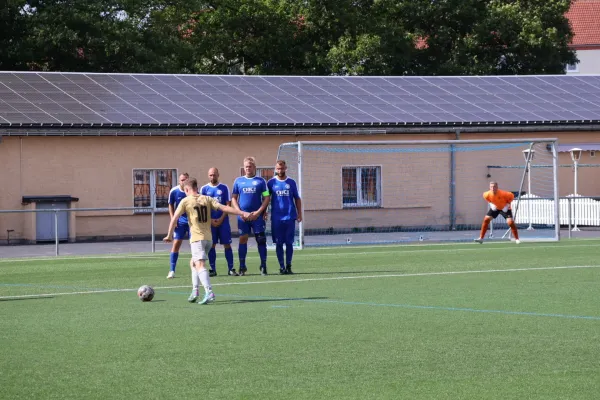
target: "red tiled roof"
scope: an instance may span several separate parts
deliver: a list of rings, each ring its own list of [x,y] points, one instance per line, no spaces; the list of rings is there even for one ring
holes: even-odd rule
[[[584,45],[600,45],[600,0],[574,0],[569,10],[566,15],[570,22],[573,30],[574,35],[572,43],[575,47]]]

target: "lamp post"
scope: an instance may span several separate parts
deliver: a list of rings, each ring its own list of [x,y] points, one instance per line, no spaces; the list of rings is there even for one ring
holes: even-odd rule
[[[528,206],[528,213],[529,225],[527,230],[534,230],[532,223],[533,219],[532,210],[532,205],[531,182],[531,162],[533,159],[535,154],[535,150],[525,149],[527,150],[523,150],[523,155],[525,159],[526,163],[526,172],[528,180],[528,189],[527,193],[528,201],[527,200]]]
[[[578,164],[580,160],[582,153],[582,149],[578,148],[572,148],[570,151],[571,158],[573,162],[574,166],[574,192],[573,197],[579,197],[578,190]],[[574,199],[574,226],[572,231],[581,231],[577,226],[576,204]]]

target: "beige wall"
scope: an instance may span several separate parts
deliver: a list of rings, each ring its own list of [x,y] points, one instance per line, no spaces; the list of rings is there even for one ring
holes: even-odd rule
[[[25,209],[33,207],[20,205],[23,195],[69,195],[80,198],[76,208],[119,207],[133,207],[133,169],[175,168],[180,172],[187,171],[204,184],[208,167],[217,166],[221,171],[221,181],[230,186],[239,174],[243,158],[248,155],[256,156],[258,167],[271,167],[274,163],[280,143],[302,140],[453,140],[454,135],[403,135],[382,136],[286,136],[124,137],[3,137],[0,147],[1,176],[0,209]],[[308,211],[306,217],[306,228],[327,227],[342,224],[353,226],[390,226],[419,223],[424,220],[445,223],[448,219],[448,153],[441,153],[434,158],[425,159],[414,154],[403,154],[402,163],[394,153],[367,158],[344,154],[303,160],[306,168],[313,166],[314,170],[305,172],[303,197]],[[368,210],[341,210],[341,165],[366,165],[382,165],[383,208]],[[150,233],[150,215],[133,215],[130,211],[77,212],[72,216],[71,233],[78,237],[146,235]],[[496,151],[485,157],[482,153],[475,160],[457,158],[457,170],[474,172],[457,180],[457,190],[470,200],[457,203],[457,223],[467,223],[480,219],[483,208],[480,197],[488,182],[486,165],[500,154]],[[6,239],[6,229],[14,229],[12,236],[31,240],[35,238],[35,216],[28,214],[0,214],[0,240]],[[547,137],[559,136],[561,143],[600,142],[600,134],[569,132],[565,133],[515,134],[462,134],[461,139]],[[594,168],[579,168],[579,192],[583,195],[600,195],[600,180],[595,179],[598,170]],[[560,168],[560,195],[570,194],[573,190],[573,172],[571,168]],[[492,172],[492,179],[515,182],[515,174],[523,173],[516,171]],[[501,160],[507,165],[523,165],[522,154],[514,153]],[[165,233],[168,221],[167,215],[160,214],[156,221],[156,233]],[[600,163],[600,155],[593,159],[585,152],[580,163]],[[569,153],[560,153],[560,164],[571,164]],[[327,187],[332,189],[326,197],[319,190]]]
[[[600,74],[600,49],[588,49],[584,50],[577,50],[576,55],[580,62],[577,65],[577,71],[567,71],[567,75],[590,74]]]
[[[20,138],[8,137],[3,137],[0,143],[0,210],[15,209],[26,209],[29,207],[21,205],[22,187],[21,155],[20,148],[21,142]],[[32,234],[31,229],[31,221],[34,214],[26,213],[18,214],[0,214],[0,240],[6,239],[8,228],[15,231],[11,233],[11,237],[26,237]]]

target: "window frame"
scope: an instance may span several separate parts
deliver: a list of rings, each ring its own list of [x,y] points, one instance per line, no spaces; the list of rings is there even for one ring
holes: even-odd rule
[[[261,177],[267,182],[276,175],[274,173],[275,169],[274,167],[256,167],[256,176]],[[270,170],[272,175],[268,178],[267,178],[262,175],[262,171],[267,171]],[[245,176],[245,171],[243,165],[240,169],[240,176]]]
[[[341,170],[341,209],[353,209],[378,208],[382,208],[383,201],[382,196],[382,165],[342,165]],[[362,197],[362,168],[367,169],[375,168],[376,172],[376,188],[377,202],[371,202],[365,201]],[[354,169],[356,172],[356,187],[357,199],[356,203],[344,203],[344,169]]]
[[[178,184],[179,173],[177,168],[132,168],[132,183],[133,193],[132,199],[133,207],[137,208],[132,212],[135,214],[149,214],[154,210],[155,213],[168,213],[168,193],[167,196],[167,207],[156,207],[157,201],[157,190],[160,185],[160,182],[157,186],[157,180],[159,177],[156,171],[171,171],[171,176],[174,184],[168,188],[169,192],[172,188]],[[149,188],[150,202],[149,206],[142,206],[138,207],[135,205],[136,201],[136,191],[135,187],[136,183],[136,173],[137,171],[150,172],[149,181]]]
[[[566,64],[565,71],[567,73],[578,73],[579,71],[579,63],[574,63],[576,64]]]

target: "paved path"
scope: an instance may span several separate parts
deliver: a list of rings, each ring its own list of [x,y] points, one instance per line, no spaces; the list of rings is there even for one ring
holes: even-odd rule
[[[59,243],[59,256],[87,255],[131,254],[138,253],[152,255],[152,245],[150,241],[130,241],[126,242],[65,243]],[[346,245],[349,237],[351,246],[352,245],[378,240],[385,240],[386,236],[392,235],[397,240],[412,240],[408,243],[414,244],[418,243],[419,233],[390,233],[386,234],[376,233],[362,234],[330,235],[305,237],[306,242],[315,245],[324,246],[328,244],[333,245]],[[55,243],[49,244],[0,246],[0,258],[41,257],[48,257],[55,256]],[[468,241],[477,236],[478,232],[472,231],[462,231],[458,232],[439,232],[423,233],[424,244],[442,239],[448,239],[448,235],[454,240]],[[600,230],[572,232],[572,238],[600,238]],[[157,240],[155,244],[156,254],[165,255],[170,251],[171,245]],[[535,232],[521,231],[521,237],[526,241],[528,236],[535,234]],[[184,241],[181,252],[189,253],[189,243]],[[248,243],[250,248],[255,248],[256,245],[252,237]],[[563,239],[568,238],[568,231],[564,230],[560,232]],[[232,247],[237,251],[238,239],[233,239]],[[498,231],[496,236],[500,238],[505,231]],[[218,245],[217,251],[222,253],[222,246]]]

